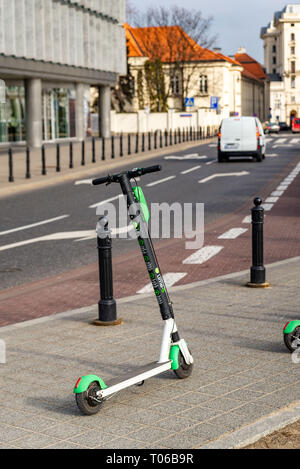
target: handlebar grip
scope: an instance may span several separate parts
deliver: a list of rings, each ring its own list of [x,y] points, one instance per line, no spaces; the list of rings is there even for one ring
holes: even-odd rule
[[[161,171],[162,169],[161,165],[154,165],[156,166],[146,167],[148,168],[143,168],[142,171],[143,174],[147,174]]]
[[[92,181],[92,185],[95,185],[93,186],[104,184],[109,182],[110,178],[107,176],[105,177],[96,179]]]

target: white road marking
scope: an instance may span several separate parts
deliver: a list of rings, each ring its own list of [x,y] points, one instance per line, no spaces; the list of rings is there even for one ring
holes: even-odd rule
[[[53,234],[40,237],[34,238],[27,240],[2,246],[0,246],[0,251],[3,251],[19,247],[44,241],[63,240],[80,238],[92,236],[95,231],[96,230],[91,230],[87,231],[67,232],[53,233],[55,234]]]
[[[265,201],[266,204],[272,203],[275,204],[279,199],[279,197],[268,197]]]
[[[265,203],[267,204],[263,204],[262,207],[263,207],[265,211],[271,211],[271,210],[273,207],[275,205],[270,203],[270,204]]]
[[[183,264],[203,264],[210,259],[219,253],[224,248],[221,246],[206,246],[197,251],[193,254],[183,261]]]
[[[218,240],[219,239],[235,239],[239,237],[241,235],[247,232],[248,230],[249,229],[238,228],[234,228],[219,236]]]
[[[96,208],[98,207],[106,204],[119,199],[119,198],[123,197],[123,195],[120,195],[113,197],[109,199],[99,202],[88,207],[91,208]]]
[[[69,217],[71,215],[64,215],[58,217],[46,220],[32,224],[16,228],[5,231],[0,232],[0,236],[6,235],[11,233],[21,231],[39,226],[47,224],[61,220]]]
[[[271,197],[279,197],[285,192],[281,190],[279,191],[278,190],[274,191],[271,195]]]
[[[251,174],[250,173],[246,171],[241,171],[243,172],[235,173],[220,173],[212,175],[204,179],[199,181],[200,184],[202,184],[210,181],[216,178],[225,177],[234,177],[232,176],[238,177],[243,176]]]
[[[152,187],[162,183],[167,182],[176,178],[176,176],[170,176],[170,177],[157,181],[154,182],[147,185],[147,187]]]
[[[283,186],[281,185],[277,187],[276,191],[282,192],[282,193],[286,191],[287,187],[288,186]]]
[[[285,143],[287,139],[285,138],[278,138],[276,141],[277,144],[281,144]]]
[[[186,273],[168,273],[163,276],[164,278],[165,284],[167,288],[170,288],[182,279],[188,274]],[[136,293],[140,294],[149,293],[153,292],[153,287],[152,283],[150,283]]]
[[[279,155],[275,153],[273,154],[267,154],[266,157],[278,157]]]
[[[209,162],[206,163],[206,165],[210,165],[216,163],[217,162],[216,158],[215,160],[213,160]]]
[[[213,148],[217,147],[217,144],[210,144],[209,147]]]
[[[182,175],[185,175],[189,173],[197,170],[201,168],[201,166],[198,166],[191,168],[187,170],[181,172]]]
[[[275,146],[274,144],[272,148],[274,149],[280,147],[289,148],[293,146],[294,145],[288,144],[276,144]]]
[[[298,144],[300,140],[299,138],[294,138],[291,140],[291,144]]]
[[[132,225],[127,226],[119,228],[112,228],[111,231],[111,235],[112,237],[120,235],[125,233],[129,233],[130,231],[134,230],[134,226]],[[97,234],[96,231],[93,231],[92,234],[89,235],[80,239],[77,239],[73,241],[75,242],[79,242],[91,240],[97,238]]]
[[[242,223],[246,224],[250,224],[252,222],[252,218],[250,214],[249,216],[245,217]]]
[[[75,182],[74,184],[75,186],[82,185],[91,185],[93,180],[95,179],[83,179],[85,180],[80,180]]]
[[[163,159],[168,160],[176,160],[181,161],[193,159],[197,159],[200,160],[207,159],[207,157],[206,155],[202,155],[202,156],[198,154],[189,154],[191,155],[177,156],[168,156]]]

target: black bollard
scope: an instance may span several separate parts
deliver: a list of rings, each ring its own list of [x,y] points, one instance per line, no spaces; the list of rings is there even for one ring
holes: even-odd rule
[[[45,147],[46,146],[42,145],[42,175],[46,175],[47,173],[46,166],[46,162]]]
[[[26,150],[26,176],[25,174],[26,179],[30,179],[31,178],[30,167],[30,149],[27,145]]]
[[[157,150],[157,129],[154,133],[154,149]]]
[[[59,143],[57,143],[56,148],[56,172],[60,172],[61,171],[60,160],[60,147]]]
[[[112,135],[111,138],[111,158],[114,159],[115,159],[115,146],[114,135]]]
[[[251,268],[251,280],[246,286],[256,288],[266,288],[271,285],[266,281],[266,270],[264,266],[264,241],[263,237],[264,219],[264,209],[262,206],[262,199],[258,197],[254,199],[254,204],[255,206],[252,210],[252,262],[253,264]]]
[[[106,157],[105,156],[105,139],[106,138],[102,137],[102,161],[105,161]]]
[[[160,132],[160,148],[163,148],[163,137],[161,129]]]
[[[145,152],[145,135],[146,134],[142,133],[142,152]]]
[[[123,133],[121,133],[120,136],[120,157],[123,157],[124,156],[123,149]]]
[[[165,130],[165,145],[167,148],[168,144],[168,132],[169,131]]]
[[[128,155],[131,155],[131,135],[132,134],[128,133]]]
[[[69,169],[73,169],[74,165],[73,160],[73,142],[70,142],[69,145]]]
[[[84,166],[85,166],[85,142],[83,139],[81,149],[82,150],[81,153],[81,165]]]
[[[112,260],[112,245],[111,232],[108,226],[108,221],[106,217],[101,217],[97,225],[97,237],[98,249],[99,269],[100,291],[100,295],[101,297],[98,306],[99,318],[93,322],[95,326],[110,326],[122,324],[122,320],[117,318],[117,311],[116,302],[113,296],[113,283]]]
[[[92,163],[96,163],[96,154],[95,143],[95,139],[93,136],[92,141]]]
[[[13,169],[13,155],[12,148],[9,148],[8,154],[9,158],[9,182],[14,182]]]
[[[137,154],[139,151],[139,135],[140,134],[136,133],[136,148],[135,153]]]
[[[173,133],[172,128],[169,132],[169,141],[171,147],[173,144]]]

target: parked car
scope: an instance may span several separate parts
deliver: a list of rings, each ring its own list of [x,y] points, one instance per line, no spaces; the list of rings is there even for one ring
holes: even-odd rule
[[[275,133],[279,134],[280,130],[280,127],[278,123],[269,122],[265,122],[263,127],[264,129],[264,133],[266,134]]]
[[[232,117],[223,119],[220,128],[218,136],[218,161],[221,162],[228,161],[229,157],[250,156],[260,162],[265,158],[266,148],[266,143],[262,125],[259,119],[251,116],[252,117]]]
[[[286,122],[279,122],[279,126],[281,131],[286,131],[290,130],[290,128]]]
[[[295,133],[299,133],[300,131],[300,118],[294,118],[292,122],[292,132]]]

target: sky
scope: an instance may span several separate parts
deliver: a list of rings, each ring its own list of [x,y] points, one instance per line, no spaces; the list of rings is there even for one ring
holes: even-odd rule
[[[205,17],[213,16],[214,19],[211,30],[212,34],[218,36],[215,46],[222,48],[222,52],[227,55],[232,55],[237,52],[239,47],[246,47],[247,53],[263,64],[263,42],[260,38],[260,31],[261,27],[266,26],[273,18],[275,12],[283,9],[288,3],[281,0],[208,0],[130,0],[133,5],[142,11],[150,6],[162,6],[166,7],[175,5],[187,8],[201,10]]]

